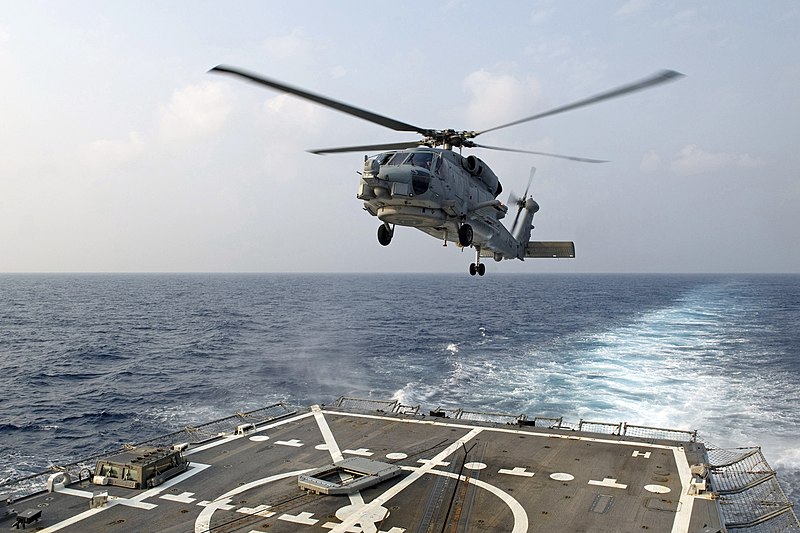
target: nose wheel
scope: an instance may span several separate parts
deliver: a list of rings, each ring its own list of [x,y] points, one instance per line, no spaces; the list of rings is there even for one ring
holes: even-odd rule
[[[463,247],[468,247],[472,244],[474,233],[472,227],[468,224],[463,224],[459,227],[458,232],[459,244]]]
[[[384,225],[379,226],[377,234],[379,243],[383,246],[388,246],[392,240],[394,229],[387,224],[382,224]]]

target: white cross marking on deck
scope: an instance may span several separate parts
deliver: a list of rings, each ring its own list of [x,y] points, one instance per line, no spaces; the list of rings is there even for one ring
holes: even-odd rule
[[[374,455],[373,452],[370,452],[369,449],[363,448],[358,448],[360,449],[353,450],[349,449],[345,449],[342,453],[345,453],[353,455],[357,455],[367,457]]]
[[[512,469],[502,469],[498,470],[498,474],[505,474],[518,476],[529,477],[533,477],[535,474],[532,472],[527,472],[525,467],[515,467]]]
[[[184,492],[176,495],[174,494],[165,494],[160,496],[161,500],[162,499],[173,501],[181,503],[185,503],[190,504],[197,500],[191,497],[195,494],[192,492]]]
[[[229,498],[223,498],[212,501],[203,500],[196,505],[216,510],[216,509],[227,510],[232,510],[235,506],[228,504],[233,499]]]
[[[440,466],[445,467],[450,465],[450,462],[442,461],[437,461],[434,459],[431,460],[427,459],[419,459],[417,462],[422,464],[429,465],[429,464],[434,467],[436,466]]]
[[[353,526],[353,527],[346,530],[346,533],[362,533],[362,528],[358,526]],[[340,524],[332,522],[331,522],[327,522],[322,525],[322,527],[328,529],[332,529],[338,526]]]
[[[281,520],[299,524],[306,525],[310,526],[315,524],[319,521],[316,519],[312,519],[313,513],[306,512],[302,512],[297,515],[282,514],[279,518]]]
[[[267,505],[260,505],[253,508],[245,507],[238,508],[236,512],[249,515],[255,515],[267,518],[277,514],[266,510],[273,506]]]
[[[609,478],[605,477],[602,481],[590,480],[589,479],[588,484],[591,485],[602,486],[612,488],[624,489],[628,488],[626,484],[621,484],[617,483],[617,478]]]
[[[303,444],[300,440],[296,439],[290,439],[292,440],[284,441],[276,441],[275,444],[280,445],[294,447],[301,447],[304,445]]]
[[[641,452],[637,450],[633,450],[632,457],[644,457],[645,459],[649,459],[651,455],[650,451],[645,452]]]

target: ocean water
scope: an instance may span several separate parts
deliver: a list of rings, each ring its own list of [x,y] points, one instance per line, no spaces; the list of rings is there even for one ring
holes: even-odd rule
[[[330,403],[341,395],[399,400],[426,408],[453,407],[535,416],[563,416],[566,421],[590,420],[696,430],[704,441],[723,447],[760,445],[791,500],[800,501],[800,275],[739,276],[693,275],[491,275],[482,278],[454,275],[173,274],[0,275],[0,480],[18,477],[85,457],[113,445],[136,442],[184,427],[283,400],[293,404]]]

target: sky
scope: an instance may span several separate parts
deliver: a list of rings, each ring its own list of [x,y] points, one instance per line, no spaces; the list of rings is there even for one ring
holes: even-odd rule
[[[602,92],[669,68],[687,75],[682,80],[592,106],[486,134],[479,143],[610,160],[599,165],[529,155],[473,149],[503,181],[503,202],[509,191],[524,192],[531,166],[537,168],[532,190],[539,205],[532,240],[574,240],[576,259],[487,262],[487,272],[713,272],[800,272],[800,54],[800,5],[795,0],[749,1],[492,1],[407,2],[359,1],[156,2],[0,1],[0,272],[466,272],[474,253],[447,246],[414,229],[398,227],[390,247],[382,247],[375,236],[379,221],[365,212],[356,197],[363,154],[312,155],[307,149],[416,140],[416,134],[396,132],[339,112],[207,70],[219,64],[234,65],[419,127],[483,130]]]

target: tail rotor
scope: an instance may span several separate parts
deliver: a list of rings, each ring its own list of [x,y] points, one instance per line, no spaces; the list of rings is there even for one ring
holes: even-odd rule
[[[526,207],[534,213],[538,211],[539,209],[538,203],[534,202],[532,195],[528,200],[528,193],[530,189],[534,175],[536,171],[536,167],[531,167],[528,184],[522,197],[517,197],[512,191],[510,194],[508,204],[511,205],[516,204],[518,208],[510,233],[514,234],[521,214]]]

